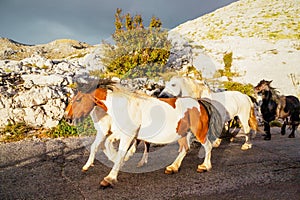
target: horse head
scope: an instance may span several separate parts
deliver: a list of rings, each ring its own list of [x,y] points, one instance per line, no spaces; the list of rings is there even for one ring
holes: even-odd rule
[[[203,96],[208,97],[209,96],[211,92],[208,86],[202,81],[197,80],[186,77],[172,77],[169,82],[167,82],[165,87],[164,90],[160,93],[159,97],[164,98],[169,97],[173,97],[190,96],[195,98],[199,98]]]
[[[98,88],[88,93],[85,93],[80,91],[73,97],[65,110],[65,117],[68,121],[72,123],[76,123],[89,115],[95,105],[99,106],[105,111],[107,111],[105,104],[101,101],[106,100],[107,90],[102,88]]]
[[[167,82],[165,87],[159,95],[158,97],[162,98],[166,98],[177,97],[182,96],[182,87],[181,89],[182,82],[181,84],[182,80],[178,77],[172,77],[169,82]]]
[[[254,90],[256,94],[259,93],[263,92],[264,91],[269,91],[271,87],[270,86],[270,85],[272,81],[271,79],[271,81],[267,81],[263,79],[263,80],[260,81],[257,86],[254,87]]]

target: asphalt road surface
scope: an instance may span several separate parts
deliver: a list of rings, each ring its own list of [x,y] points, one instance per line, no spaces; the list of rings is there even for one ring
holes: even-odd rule
[[[94,138],[76,138],[54,139],[42,141],[38,140],[23,141],[4,144],[0,144],[0,199],[70,199],[74,200],[81,199],[240,199],[286,199],[291,200],[300,198],[300,133],[299,128],[296,134],[296,138],[288,138],[289,130],[285,136],[279,135],[279,128],[272,128],[272,141],[264,141],[262,135],[258,133],[253,142],[253,148],[243,152],[240,148],[243,143],[243,139],[237,139],[233,142],[223,141],[219,148],[214,148],[212,152],[212,170],[204,173],[196,173],[197,165],[201,164],[202,160],[199,155],[200,146],[194,145],[184,160],[179,173],[171,175],[164,174],[164,168],[156,164],[163,161],[162,165],[169,165],[167,157],[172,157],[170,152],[174,150],[156,146],[151,146],[151,151],[160,152],[158,157],[149,157],[148,165],[139,169],[135,167],[135,157],[129,162],[124,165],[123,171],[119,173],[118,181],[112,188],[100,189],[99,182],[110,172],[110,166],[101,160],[101,154],[95,162],[95,166],[84,173],[80,169],[85,163],[89,154],[87,142]],[[142,145],[138,149],[143,150]]]

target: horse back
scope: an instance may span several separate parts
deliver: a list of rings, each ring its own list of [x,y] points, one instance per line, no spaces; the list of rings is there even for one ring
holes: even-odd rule
[[[205,108],[208,114],[209,118],[209,124],[208,135],[208,139],[212,142],[214,141],[221,136],[221,135],[224,125],[223,119],[218,110],[210,101],[209,99],[199,99],[198,102],[202,105],[201,107]]]
[[[295,121],[300,121],[300,116],[299,118],[300,112],[300,103],[298,98],[294,96],[290,95],[291,96],[287,96],[285,97],[286,101],[285,99],[285,104],[286,104],[284,108],[283,108],[285,112],[289,112],[291,115],[292,120]]]

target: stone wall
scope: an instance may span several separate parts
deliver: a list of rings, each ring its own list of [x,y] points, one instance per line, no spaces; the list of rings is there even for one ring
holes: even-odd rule
[[[83,57],[56,60],[54,59],[47,59],[37,54],[19,61],[7,60],[0,60],[0,128],[10,123],[15,123],[24,122],[29,125],[36,127],[43,127],[48,128],[55,127],[63,117],[68,100],[68,98],[74,96],[74,87],[76,82],[86,81],[90,70],[96,70],[104,71],[105,67],[101,63],[101,48],[97,48]],[[164,81],[161,80],[157,81],[150,80],[146,78],[138,78],[131,80],[121,80],[120,84],[132,90],[139,90],[150,95],[157,95],[164,86]],[[191,52],[191,47],[188,46],[182,47],[186,44],[180,43],[176,43],[171,51],[171,55],[166,66],[172,69],[179,71],[184,65],[188,65],[191,58],[189,52]]]
[[[10,123],[24,122],[29,125],[48,128],[56,126],[63,116],[67,101],[67,97],[73,95],[73,91],[70,87],[74,81],[76,73],[80,74],[81,67],[65,61],[52,61],[38,56],[34,56],[20,61],[0,61],[0,89],[1,93],[0,98],[0,128]]]

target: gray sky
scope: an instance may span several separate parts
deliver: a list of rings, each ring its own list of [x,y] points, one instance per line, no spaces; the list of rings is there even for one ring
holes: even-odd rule
[[[114,31],[114,15],[117,8],[123,9],[123,14],[128,13],[132,15],[141,14],[144,21],[144,25],[147,26],[152,16],[155,16],[161,19],[164,28],[171,29],[189,20],[194,19],[238,0],[0,0],[0,36],[14,40],[21,43],[30,44],[40,44],[47,43],[56,39],[68,38],[77,40],[91,44],[99,44],[104,39],[108,38]]]

